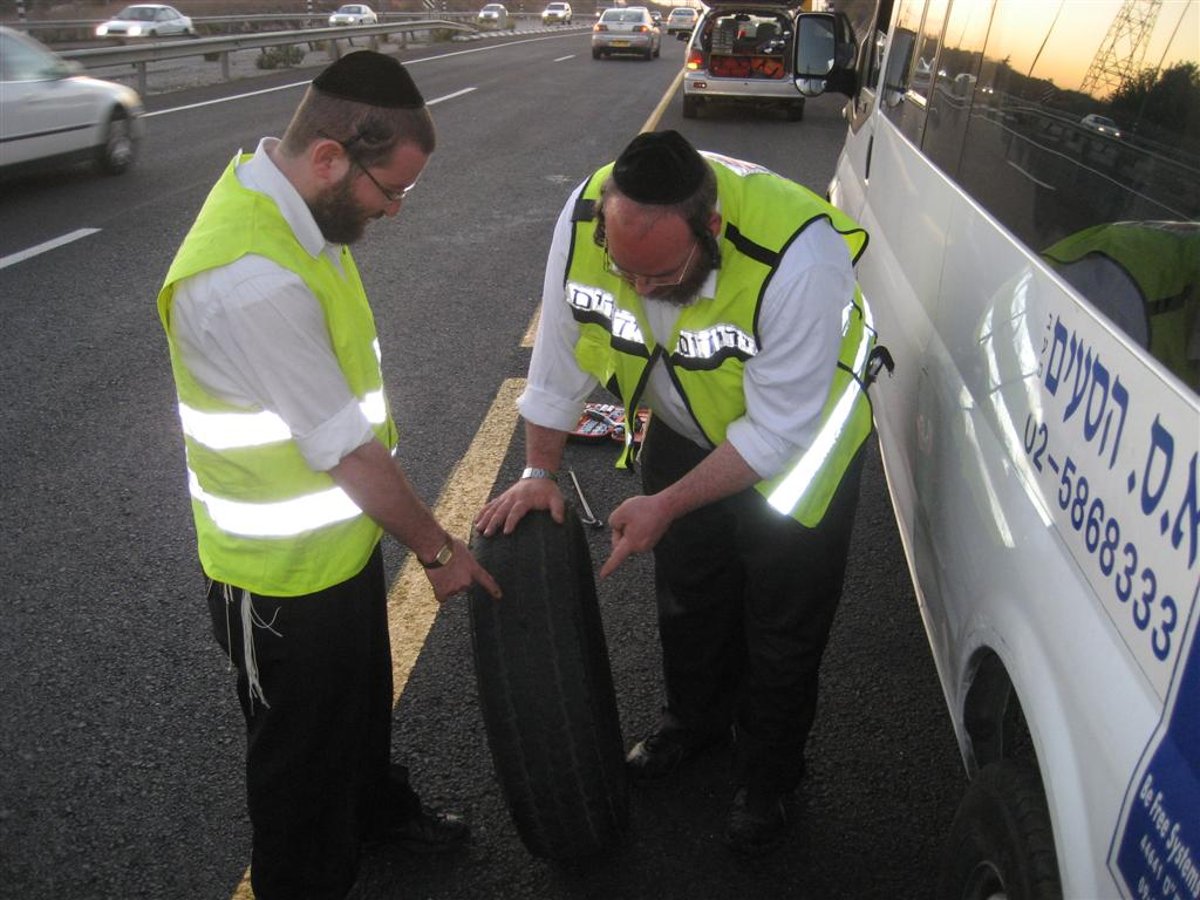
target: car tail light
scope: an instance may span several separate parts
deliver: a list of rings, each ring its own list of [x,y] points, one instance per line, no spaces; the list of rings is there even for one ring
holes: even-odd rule
[[[634,32],[647,32],[651,29],[647,26],[643,25],[639,25],[634,28]]]
[[[608,30],[606,25],[598,23],[593,28],[593,32],[604,32]]]
[[[704,66],[704,54],[701,49],[693,48],[689,50],[685,65],[688,70],[701,70]]]

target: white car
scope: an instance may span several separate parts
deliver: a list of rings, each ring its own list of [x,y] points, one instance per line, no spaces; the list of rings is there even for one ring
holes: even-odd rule
[[[126,7],[112,19],[97,26],[95,30],[96,36],[116,39],[133,38],[150,38],[170,36],[192,36],[196,34],[191,18],[184,15],[172,6],[156,4],[138,4]]]
[[[371,7],[361,4],[347,4],[341,6],[329,17],[328,24],[332,26],[365,25],[378,23],[378,17]]]
[[[142,104],[137,92],[126,86],[81,75],[78,65],[65,61],[23,33],[0,26],[0,170],[6,173],[38,164],[68,162],[90,158],[102,170],[114,174],[122,172],[132,163],[142,131]]]
[[[509,29],[512,25],[512,21],[505,6],[499,3],[489,3],[482,8],[476,18],[477,26],[482,29]]]
[[[547,5],[542,14],[542,19],[543,25],[558,24],[569,25],[572,20],[572,9],[570,4],[566,2],[552,2]]]
[[[1101,134],[1115,138],[1121,138],[1122,134],[1120,129],[1116,122],[1110,118],[1099,114],[1089,114],[1084,116],[1081,120],[1082,125]]]

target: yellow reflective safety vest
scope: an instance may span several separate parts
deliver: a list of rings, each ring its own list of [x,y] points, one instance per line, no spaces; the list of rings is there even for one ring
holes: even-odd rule
[[[313,258],[298,242],[272,199],[240,185],[235,168],[252,157],[244,155],[230,164],[209,195],[171,265],[158,298],[159,313],[168,338],[186,450],[189,484],[201,563],[208,577],[257,593],[278,596],[295,596],[315,592],[347,580],[362,570],[383,533],[325,473],[310,469],[282,418],[268,409],[238,407],[212,395],[194,379],[181,360],[172,327],[172,300],[177,282],[201,272],[228,264],[249,253],[264,256],[301,277],[322,306],[334,353],[351,389],[379,440],[391,450],[396,444],[396,431],[384,394],[374,319],[349,249],[342,247],[339,268],[325,253]]]
[[[667,366],[697,424],[714,448],[724,441],[728,426],[747,412],[743,381],[745,363],[758,353],[761,343],[757,328],[760,300],[787,246],[817,220],[826,220],[844,237],[853,263],[867,246],[867,233],[848,217],[805,188],[757,166],[713,154],[705,154],[717,177],[723,223],[716,296],[683,307],[668,345],[657,345],[638,294],[627,282],[609,271],[603,250],[595,242],[595,205],[611,165],[593,174],[574,210],[574,232],[564,294],[581,331],[574,351],[579,365],[623,400],[627,423],[632,421],[652,365],[660,361]],[[817,433],[811,445],[777,475],[755,486],[774,508],[810,528],[820,522],[850,462],[873,428],[867,393],[875,336],[866,304],[857,288],[843,311],[841,349]],[[617,466],[630,467],[636,449],[629,428]]]
[[[1141,295],[1149,341],[1147,350],[1194,390],[1200,390],[1200,373],[1189,354],[1189,344],[1200,310],[1200,225],[1190,222],[1154,221],[1128,221],[1101,224],[1082,230],[1059,241],[1046,250],[1042,256],[1060,268],[1093,256],[1105,257],[1126,273]]]

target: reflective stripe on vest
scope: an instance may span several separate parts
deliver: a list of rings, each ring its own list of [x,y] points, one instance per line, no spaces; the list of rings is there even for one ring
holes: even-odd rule
[[[192,497],[204,506],[217,527],[228,534],[254,538],[285,538],[299,535],[360,516],[362,511],[339,486],[311,494],[283,501],[264,503],[243,502],[215,496],[202,488],[196,474],[189,469],[189,490]]]
[[[179,402],[179,412],[184,434],[189,438],[213,450],[222,450],[263,446],[293,439],[292,433],[280,416],[272,411],[254,411],[210,412]],[[386,402],[382,389],[367,395],[358,405],[365,418],[373,425],[384,424],[387,420]]]
[[[866,372],[874,341],[874,329],[868,306],[863,302],[862,307],[864,322],[860,330],[851,370],[852,377],[847,378],[841,391],[832,405],[811,445],[790,468],[770,482],[772,486],[765,494],[769,503],[781,513],[788,514],[801,505],[822,469],[829,461],[853,421],[856,411],[861,415],[861,404],[869,402],[866,397]],[[844,317],[844,333],[850,334],[850,322]],[[853,316],[854,308],[851,304],[846,313]],[[861,444],[860,440],[855,443],[855,449]]]

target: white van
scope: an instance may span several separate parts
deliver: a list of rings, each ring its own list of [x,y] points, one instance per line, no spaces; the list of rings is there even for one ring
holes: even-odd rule
[[[888,485],[939,675],[970,782],[949,832],[938,896],[957,898],[1200,898],[1200,463],[1200,0],[837,0],[835,13],[804,14],[798,22],[796,85],[811,96],[826,89],[847,93],[848,134],[829,196],[871,234],[857,274],[895,368],[873,391],[873,406]],[[1100,130],[1088,116],[1110,118],[1118,127]]]

